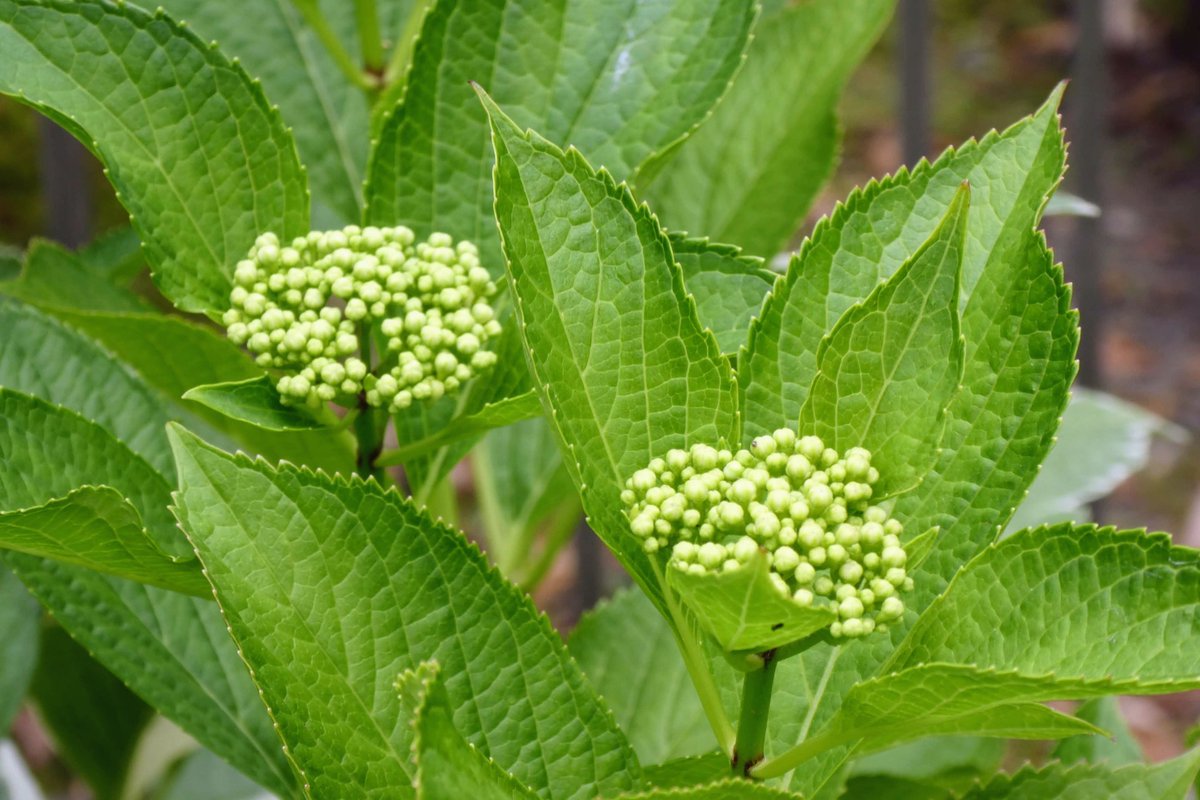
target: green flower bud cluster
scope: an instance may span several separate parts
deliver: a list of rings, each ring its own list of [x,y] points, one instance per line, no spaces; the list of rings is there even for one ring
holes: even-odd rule
[[[641,539],[647,553],[670,552],[669,566],[698,575],[740,569],[760,551],[766,554],[771,581],[780,592],[802,606],[835,608],[839,617],[829,629],[835,637],[855,638],[882,630],[905,613],[900,594],[913,588],[906,570],[907,555],[901,544],[902,525],[883,506],[870,503],[880,473],[871,463],[871,452],[857,447],[840,454],[813,435],[801,437],[788,428],[754,439],[750,448],[734,452],[698,443],[688,450],[674,449],[631,476],[622,495],[632,532]]]
[[[261,366],[285,371],[276,385],[284,401],[316,406],[334,399],[347,405],[362,391],[369,405],[398,411],[418,400],[435,399],[457,390],[462,384],[495,362],[496,356],[486,346],[501,330],[490,302],[497,290],[471,242],[454,243],[449,235],[437,232],[421,243],[407,227],[386,228],[349,226],[340,230],[310,233],[283,245],[274,233],[262,234],[235,270],[230,309],[222,317],[230,340],[249,349]],[[378,364],[373,366],[364,361],[363,336],[379,342]]]

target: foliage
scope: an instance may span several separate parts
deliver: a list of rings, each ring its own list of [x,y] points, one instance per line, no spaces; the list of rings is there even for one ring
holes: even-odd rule
[[[764,266],[787,245],[837,158],[836,98],[894,9],[888,0],[783,2],[538,0],[211,2],[169,1],[157,12],[106,0],[0,0],[0,90],[64,125],[101,159],[133,226],[76,253],[39,241],[0,270],[0,633],[0,724],[28,693],[66,758],[101,798],[140,792],[151,713],[166,716],[202,745],[151,781],[158,797],[252,796],[255,784],[281,798],[637,798],[1074,797],[1183,798],[1200,764],[1194,752],[1160,765],[1143,764],[1108,696],[1198,689],[1195,640],[1200,603],[1200,555],[1157,534],[1089,525],[1080,509],[1141,463],[1160,421],[1090,392],[1070,397],[1080,328],[1061,272],[1037,227],[1066,167],[1058,88],[1031,117],[856,190],[812,229],[778,274]],[[577,524],[581,512],[637,584],[588,614],[566,644],[528,598]],[[993,739],[1061,739],[1052,763],[1004,775]],[[486,555],[466,537],[449,474],[470,452]],[[139,246],[161,298],[135,287]],[[1074,715],[1045,702],[1087,700]]]

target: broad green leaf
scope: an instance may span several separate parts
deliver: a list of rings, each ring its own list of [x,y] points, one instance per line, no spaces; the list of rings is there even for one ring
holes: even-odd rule
[[[201,404],[233,419],[272,431],[314,430],[324,426],[306,408],[284,405],[275,386],[275,381],[266,374],[246,380],[197,386],[184,393],[182,397]]]
[[[358,221],[361,189],[367,153],[368,106],[364,93],[344,76],[290,0],[268,0],[253,3],[253,24],[246,24],[246,4],[241,0],[166,0],[161,4],[175,18],[184,22],[204,40],[215,40],[226,57],[236,58],[249,74],[261,80],[268,100],[276,104],[294,136],[314,193],[314,204],[322,204],[335,212],[339,225]],[[353,14],[336,2],[325,2],[326,19],[350,52],[357,57],[357,36]],[[403,13],[408,2],[388,0],[383,8]]]
[[[1144,756],[1141,747],[1131,732],[1115,697],[1099,697],[1086,701],[1075,712],[1077,716],[1088,721],[1109,732],[1110,736],[1088,736],[1072,737],[1059,742],[1052,753],[1053,757],[1065,763],[1080,761],[1094,763],[1105,761],[1114,766],[1144,762]]]
[[[104,429],[69,410],[5,388],[0,390],[0,458],[6,466],[0,477],[0,512],[28,509],[62,497],[83,485],[109,486],[132,503],[139,512],[150,537],[158,548],[172,556],[186,557],[192,551],[173,524],[168,508],[170,487],[161,475]]]
[[[530,591],[552,565],[555,556],[570,539],[582,514],[579,498],[566,467],[553,430],[545,418],[541,416],[491,431],[472,455],[473,475],[487,542],[487,552],[505,576]],[[535,553],[535,541],[542,534],[541,548]]]
[[[173,464],[163,438],[163,429],[168,419],[160,401],[131,370],[91,340],[34,308],[12,301],[0,300],[0,329],[5,333],[0,342],[0,387],[40,396],[50,402],[67,407],[97,423],[143,458],[160,473],[173,477]],[[67,493],[63,492],[43,496],[41,500]],[[72,455],[64,452],[63,457],[70,460]]]
[[[2,557],[71,636],[148,703],[230,763],[281,798],[299,798],[303,795],[281,748],[279,739],[215,603],[99,574],[90,570],[17,553]]]
[[[82,486],[66,495],[33,507],[15,511],[0,512],[0,548],[42,557],[89,568],[96,571],[204,598],[211,598],[211,589],[193,556],[177,558],[167,555],[155,543],[146,529],[136,508],[119,492],[109,486]]]
[[[1184,800],[1200,769],[1200,753],[1193,751],[1172,760],[1154,765],[1130,765],[1114,768],[1104,765],[1081,764],[1070,766],[1054,763],[1040,769],[1027,768],[1010,776],[999,776],[963,795],[960,800],[1044,800],[1049,797],[1058,800],[1093,800],[1100,797],[1109,800]]]
[[[628,529],[619,495],[627,478],[656,455],[676,446],[736,439],[737,407],[731,371],[712,334],[702,329],[668,241],[654,217],[604,171],[596,173],[574,149],[565,153],[536,134],[524,133],[483,94],[491,118],[496,159],[496,215],[503,240],[520,329],[539,393],[568,456],[568,464],[594,529],[659,606],[664,604],[654,564]]]
[[[711,116],[680,148],[645,195],[668,227],[706,235],[768,257],[784,249],[837,160],[840,135],[835,109],[848,77],[886,26],[895,5],[891,0],[812,0],[788,5],[772,13],[766,10],[756,29],[746,63]]]
[[[701,324],[713,331],[723,353],[735,354],[744,341],[752,320],[759,310],[776,277],[759,258],[743,255],[737,247],[672,234],[671,243],[675,258],[682,269],[686,288],[695,299]]]
[[[232,269],[260,232],[272,229],[287,238],[304,233],[308,226],[308,200],[305,176],[291,138],[279,117],[242,69],[163,14],[152,15],[133,6],[82,0],[3,0],[0,4],[0,51],[5,52],[5,67],[0,72],[0,91],[32,106],[68,129],[100,158],[141,239],[158,286],[178,307],[195,312],[227,308]]]
[[[1045,460],[1027,495],[1008,524],[1009,531],[1060,521],[1079,521],[1078,516],[1087,504],[1108,494],[1133,473],[1144,467],[1149,462],[1152,439],[1159,433],[1172,434],[1173,426],[1158,416],[1104,393],[1076,388],[1062,418],[1055,445]]]
[[[367,221],[382,224],[405,223],[422,236],[438,229],[479,244],[483,263],[497,275],[504,268],[491,210],[492,151],[487,142],[488,118],[474,101],[468,81],[477,81],[524,126],[532,127],[554,142],[573,145],[621,178],[630,178],[648,159],[667,150],[701,121],[727,87],[742,59],[757,7],[743,0],[655,0],[651,2],[580,2],[576,0],[445,0],[432,6],[416,43],[404,98],[384,120],[370,156],[366,189]]]
[[[745,418],[744,437],[749,438],[795,422],[816,372],[817,347],[842,314],[889,278],[932,235],[964,180],[972,187],[962,274],[963,295],[969,298],[997,246],[1033,227],[1039,210],[1061,176],[1064,153],[1056,109],[1062,92],[1058,90],[1034,116],[1020,121],[1002,134],[991,133],[980,140],[946,152],[933,164],[922,162],[911,173],[905,170],[855,191],[814,229],[790,263],[785,278],[774,288],[748,337],[747,352],[739,358],[739,380]],[[971,331],[963,327],[971,347]]]
[[[404,692],[417,694],[414,710],[410,712],[415,720],[412,750],[416,776],[414,784],[418,800],[458,800],[477,797],[499,800],[534,800],[538,795],[522,785],[464,739],[455,726],[453,708],[436,666],[426,662],[413,671],[406,671],[398,680],[397,685]]]
[[[0,284],[0,293],[33,304],[99,311],[132,312],[149,310],[149,305],[132,292],[115,284],[106,276],[88,268],[78,256],[55,243],[35,238],[26,253],[23,270],[15,280]]]
[[[32,686],[32,694],[39,712],[39,719],[55,743],[55,751],[90,785],[97,800],[120,800],[140,734],[153,715],[153,710],[119,680],[99,664],[60,628],[54,627],[43,632],[39,662]]]
[[[716,748],[716,743],[667,623],[641,590],[633,587],[623,590],[582,617],[569,639],[569,649],[593,685],[609,704],[643,764],[656,764],[707,753]],[[728,774],[730,761],[722,756],[720,775]]]
[[[0,563],[0,649],[0,731],[0,735],[6,735],[12,720],[20,706],[37,662],[39,643],[39,630],[40,608],[15,576]]]
[[[155,314],[129,314],[82,312],[53,308],[49,311],[73,328],[87,334],[136,370],[143,380],[175,401],[194,386],[259,378],[264,373],[242,351],[214,329],[182,318]],[[327,430],[275,432],[237,421],[197,403],[187,405],[187,410],[195,411],[207,421],[253,452],[275,460],[285,460],[333,472],[353,470],[354,442],[349,433],[337,433]],[[155,430],[161,443],[164,437],[160,428]]]
[[[541,415],[542,407],[536,392],[531,390],[520,394],[508,397],[486,404],[476,412],[454,419],[437,433],[420,440],[403,444],[395,450],[387,453],[375,463],[382,465],[394,465],[403,464],[414,458],[426,456],[446,445],[466,437],[475,437],[492,429],[509,425]]]
[[[800,800],[800,796],[755,782],[732,778],[700,786],[681,788],[663,788],[622,795],[619,800]]]
[[[581,798],[633,788],[638,781],[636,758],[607,710],[588,685],[554,632],[525,596],[500,578],[461,534],[435,522],[402,497],[371,482],[331,478],[285,465],[276,470],[262,462],[222,454],[178,428],[170,429],[181,476],[177,512],[202,561],[241,653],[249,664],[289,750],[315,798],[411,796],[407,757],[413,734],[392,684],[398,674],[430,659],[444,670],[456,727],[479,750],[544,797]]]
[[[1153,694],[1200,687],[1195,659],[1186,647],[1164,646],[1164,642],[1185,642],[1196,635],[1200,619],[1200,552],[1173,546],[1168,536],[1085,526],[1061,525],[1023,531],[985,550],[958,574],[945,593],[919,618],[878,677],[854,686],[824,737],[836,744],[891,725],[924,731],[962,719],[1005,713],[1006,709],[1054,699],[1077,699],[1116,693]],[[821,736],[808,747],[819,752]]]
[[[643,767],[643,770],[647,783],[656,788],[683,788],[718,781],[727,776],[730,770],[730,760],[722,753],[717,751],[702,755],[677,759],[660,764]]]
[[[765,551],[759,550],[751,560],[737,570],[696,575],[668,566],[666,580],[701,626],[727,652],[747,651],[762,652],[801,640],[826,628],[838,618],[834,606],[802,606],[777,590],[771,580]]]
[[[876,800],[881,797],[885,797],[889,800],[954,800],[954,794],[945,787],[930,782],[892,776],[867,775],[854,777],[847,781],[845,788],[838,796],[839,800]]]
[[[887,497],[915,487],[937,459],[947,406],[958,389],[963,370],[963,346],[957,309],[969,193],[965,184],[947,209],[942,224],[904,266],[863,301],[846,312],[818,347],[815,378],[799,415],[799,431],[820,436],[830,446],[842,453],[855,446],[870,449],[881,476],[875,488],[878,496]]]

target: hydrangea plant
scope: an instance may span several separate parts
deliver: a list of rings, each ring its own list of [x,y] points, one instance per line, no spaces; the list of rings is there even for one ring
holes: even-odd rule
[[[1163,535],[1063,521],[1099,489],[1067,469],[1034,483],[1068,405],[1079,333],[1069,289],[1037,225],[1066,168],[1058,90],[1029,118],[856,190],[817,224],[778,272],[766,265],[789,241],[835,159],[838,93],[893,11],[889,0],[602,2],[598,0],[452,0],[337,4],[170,0],[157,13],[105,0],[0,0],[0,90],[68,127],[101,161],[133,225],[78,252],[34,243],[16,279],[0,284],[0,547],[0,724],[29,688],[46,726],[99,797],[127,796],[147,777],[157,712],[202,747],[156,775],[156,796],[323,798],[748,798],[1181,798],[1197,776],[1200,755],[1142,764],[1107,697],[1199,689],[1200,556]],[[528,597],[581,510],[635,584],[587,615],[566,644]],[[461,530],[447,475],[471,449],[487,556]],[[1048,762],[1005,774],[991,740],[1059,740]],[[161,299],[202,319],[162,313],[129,284],[144,258]],[[1116,420],[1085,394],[1086,420]],[[1087,700],[1072,714],[1048,700]]]

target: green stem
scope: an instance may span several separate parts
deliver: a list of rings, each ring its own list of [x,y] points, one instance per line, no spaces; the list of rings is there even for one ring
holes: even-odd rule
[[[354,85],[370,93],[377,89],[377,82],[367,75],[355,62],[327,21],[317,4],[317,0],[291,0],[294,5],[343,73]]]
[[[563,548],[571,539],[577,526],[580,508],[573,502],[567,511],[560,510],[556,519],[552,520],[545,533],[542,548],[536,560],[519,583],[520,587],[528,593],[532,593],[540,584]],[[527,555],[531,552],[531,547],[527,545],[525,551]]]
[[[355,8],[356,22],[365,66],[367,71],[382,78],[385,56],[379,22],[379,18],[375,0],[355,0]]]
[[[842,734],[825,734],[803,741],[781,754],[751,767],[749,774],[756,779],[766,779],[780,777],[791,771],[807,760],[835,747],[854,741],[856,737]]]
[[[745,674],[743,686],[742,701],[736,740],[731,760],[731,767],[734,774],[740,777],[751,777],[751,771],[763,758],[768,716],[771,702],[773,683],[777,661],[774,650],[762,654],[763,664],[762,668]]]

